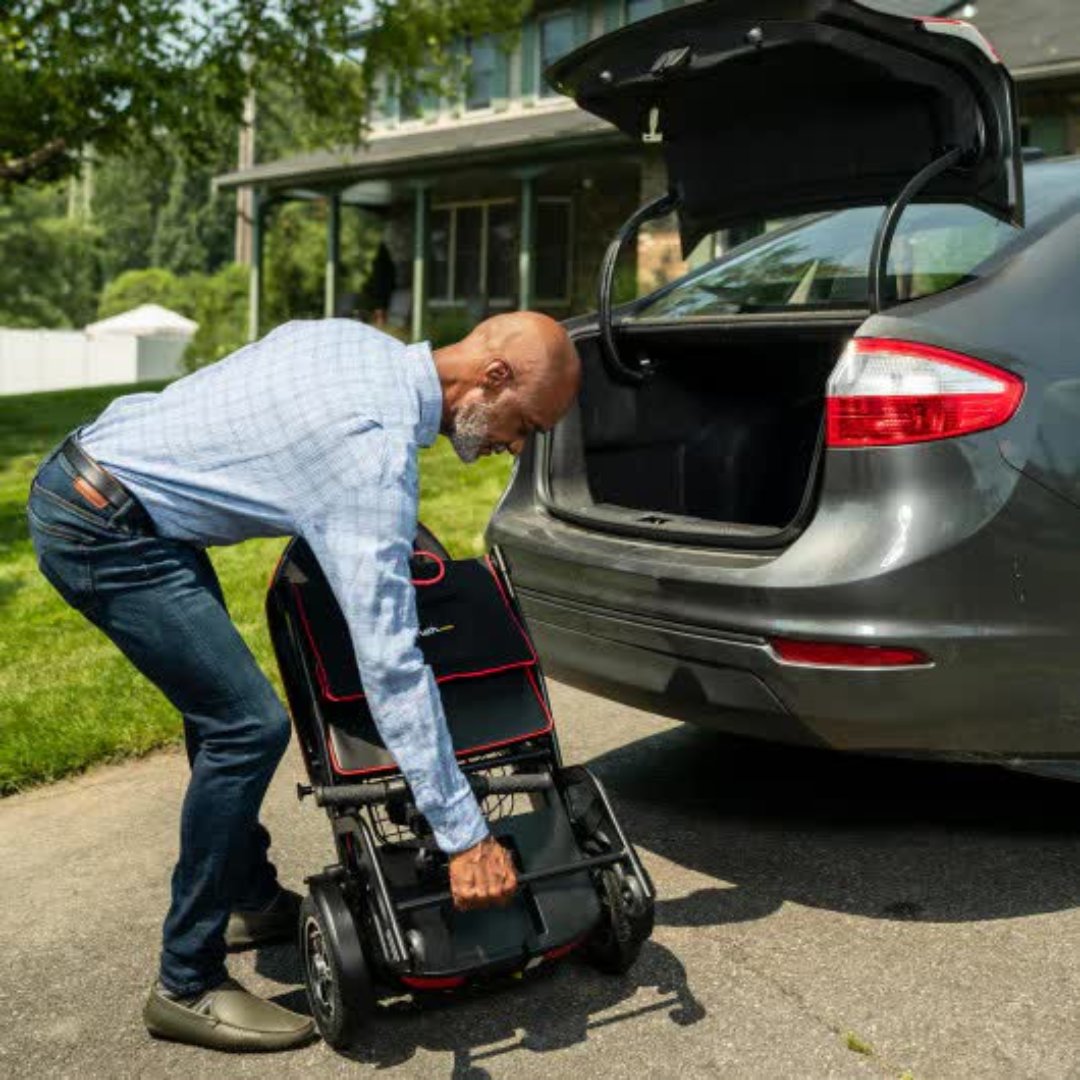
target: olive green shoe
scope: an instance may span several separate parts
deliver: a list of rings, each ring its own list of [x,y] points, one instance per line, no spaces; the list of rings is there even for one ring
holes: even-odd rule
[[[226,948],[230,951],[239,951],[257,946],[296,939],[300,906],[302,902],[301,896],[290,890],[282,889],[266,908],[260,911],[244,912],[237,911],[230,915],[225,933]]]
[[[312,1040],[316,1033],[315,1023],[310,1017],[301,1015],[253,995],[232,979],[227,979],[216,987],[192,998],[179,998],[169,994],[159,982],[152,987],[143,1012],[144,1022],[150,1034],[156,1037],[218,1050],[238,1052],[278,1051],[300,1046]]]

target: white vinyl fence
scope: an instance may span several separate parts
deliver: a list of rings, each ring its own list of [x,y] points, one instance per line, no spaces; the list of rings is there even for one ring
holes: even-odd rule
[[[93,337],[82,331],[0,329],[0,396],[97,385],[134,383],[139,381],[170,378],[181,373],[181,359],[188,341],[175,337],[161,338],[120,334],[111,334]]]

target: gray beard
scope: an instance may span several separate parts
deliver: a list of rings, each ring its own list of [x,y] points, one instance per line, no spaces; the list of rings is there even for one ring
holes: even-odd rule
[[[484,402],[476,402],[461,406],[454,418],[453,431],[448,437],[459,459],[466,464],[473,463],[478,459],[488,438],[492,407]]]

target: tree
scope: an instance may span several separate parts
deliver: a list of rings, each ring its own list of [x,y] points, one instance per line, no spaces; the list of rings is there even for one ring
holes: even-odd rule
[[[98,158],[123,153],[165,136],[200,161],[214,157],[223,121],[238,124],[248,89],[274,78],[294,90],[320,142],[355,143],[362,135],[367,100],[378,70],[399,74],[406,87],[431,87],[436,80],[456,78],[450,43],[456,36],[508,29],[521,21],[525,0],[250,0],[208,0],[203,4],[161,0],[12,0],[0,9],[0,184],[55,179],[78,172],[82,152],[91,146]]]
[[[66,192],[58,184],[20,189],[6,199],[0,199],[0,246],[4,252],[0,264],[0,326],[29,327],[80,327],[94,317],[102,278],[100,262],[100,235],[96,229],[66,215]]]
[[[169,268],[177,274],[212,271],[230,259],[233,253],[234,199],[213,196],[210,171],[186,160],[182,155],[174,159],[167,198],[160,211],[150,252],[151,265]],[[216,171],[224,171],[227,166],[219,165]]]
[[[267,320],[274,325],[292,318],[321,317],[323,313],[326,240],[326,206],[322,201],[289,203],[274,209],[267,229],[265,267],[265,309]],[[340,297],[359,292],[376,249],[380,230],[369,213],[344,206],[341,220],[339,281]]]

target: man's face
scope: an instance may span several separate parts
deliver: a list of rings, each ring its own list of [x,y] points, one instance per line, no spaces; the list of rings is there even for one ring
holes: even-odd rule
[[[541,415],[541,411],[523,400],[513,387],[504,387],[494,393],[481,386],[473,389],[463,398],[453,418],[453,427],[448,437],[462,462],[471,463],[485,455],[506,452],[516,455],[520,453],[529,435],[536,431],[546,430],[558,417],[549,419]]]

